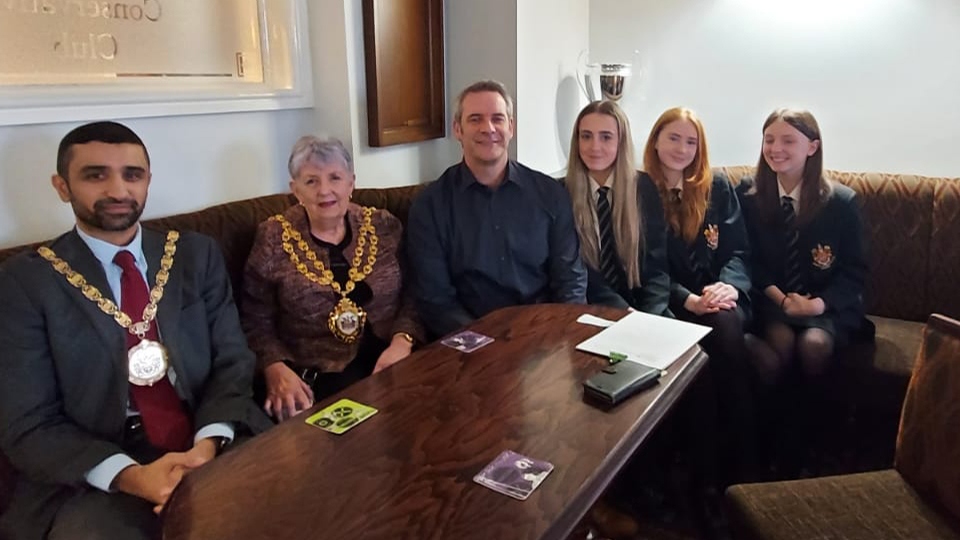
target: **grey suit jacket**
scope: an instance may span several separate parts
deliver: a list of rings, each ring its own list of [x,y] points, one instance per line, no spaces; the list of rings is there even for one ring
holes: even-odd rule
[[[83,475],[110,455],[125,452],[121,446],[128,398],[125,331],[34,252],[12,258],[0,271],[0,446],[20,475],[10,508],[0,519],[0,538],[42,538],[58,509],[70,497],[90,489]],[[197,428],[216,422],[232,422],[239,430],[262,431],[272,425],[251,399],[254,356],[246,344],[219,249],[212,239],[195,233],[182,232],[157,317],[161,337],[177,375],[176,390],[187,404]],[[112,295],[101,265],[74,230],[49,243],[55,253],[108,297]],[[152,288],[163,251],[164,234],[143,228],[143,250],[148,262],[148,281]]]

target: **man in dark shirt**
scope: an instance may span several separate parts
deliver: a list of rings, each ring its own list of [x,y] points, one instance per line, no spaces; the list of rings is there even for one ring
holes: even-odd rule
[[[417,303],[422,320],[434,335],[446,334],[500,307],[544,302],[585,303],[586,273],[579,256],[579,241],[574,227],[571,205],[567,191],[555,180],[509,159],[507,149],[514,132],[513,103],[504,86],[497,81],[480,81],[464,89],[459,96],[452,128],[463,149],[463,161],[447,169],[439,179],[425,188],[412,204],[408,222],[408,248]]]

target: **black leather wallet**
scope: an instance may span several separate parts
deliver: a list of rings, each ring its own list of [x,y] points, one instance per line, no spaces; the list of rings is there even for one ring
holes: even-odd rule
[[[606,367],[583,383],[585,397],[599,402],[605,405],[612,406],[639,392],[656,384],[661,375],[660,370],[629,361],[623,361]]]

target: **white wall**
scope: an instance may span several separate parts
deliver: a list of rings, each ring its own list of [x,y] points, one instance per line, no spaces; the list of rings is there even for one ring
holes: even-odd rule
[[[447,50],[448,125],[452,125],[456,97],[463,88],[476,81],[483,79],[494,79],[503,82],[516,100],[517,81],[517,3],[528,0],[445,0],[446,19],[445,36]],[[450,143],[457,160],[462,155],[459,144],[452,138]],[[509,149],[510,157],[517,158],[517,142],[515,138]],[[515,115],[523,115],[521,104],[516,104]],[[448,128],[448,136],[453,137],[452,128]]]
[[[518,120],[516,138],[518,146],[517,156],[524,164],[549,174],[565,169],[573,125],[580,109],[586,102],[576,80],[576,64],[580,52],[587,49],[589,44],[588,25],[590,7],[589,0],[517,0],[517,40],[516,49],[517,81],[516,94],[521,110]]]
[[[629,58],[631,51],[638,48],[643,56],[644,78],[622,102],[630,115],[636,141],[641,147],[655,118],[666,108],[681,104],[695,109],[705,122],[714,165],[753,164],[758,159],[763,119],[777,106],[791,106],[811,109],[822,127],[826,167],[844,170],[960,176],[960,91],[960,3],[952,0],[673,0],[590,0],[590,42],[592,59],[602,61]]]

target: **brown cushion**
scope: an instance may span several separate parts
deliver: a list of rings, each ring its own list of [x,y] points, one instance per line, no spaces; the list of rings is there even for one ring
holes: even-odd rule
[[[762,484],[749,484],[730,487],[726,494],[731,523],[739,539],[788,540],[804,539],[883,540],[958,539],[960,535],[935,512],[928,508],[895,470]]]
[[[877,370],[884,373],[898,375],[908,379],[911,375],[915,361],[921,345],[924,325],[922,323],[876,316],[870,316],[876,327],[875,350],[872,362],[872,366]]]
[[[866,284],[865,297],[867,313],[922,322],[930,312],[928,299],[931,291],[926,280],[917,278],[926,275],[928,261],[931,255],[930,247],[935,179],[919,176],[876,173],[829,172],[830,178],[855,190],[858,194],[863,217],[869,268]]]
[[[34,250],[42,244],[42,242],[34,242],[34,243],[12,246],[8,248],[0,249],[0,265],[8,259],[22,252]]]
[[[957,242],[960,237],[960,178],[939,178],[934,183],[933,225],[930,249],[931,257],[928,267],[927,287],[930,294],[928,305],[929,313],[940,313],[960,320],[960,247]]]
[[[930,317],[923,333],[923,342],[905,398],[897,444],[895,467],[917,492],[960,521],[960,428],[960,333],[960,322],[935,314]]]
[[[833,390],[847,399],[852,406],[857,426],[866,430],[856,436],[857,444],[863,444],[868,453],[882,449],[884,458],[876,463],[881,467],[889,467],[892,461],[904,398],[914,363],[922,339],[923,323],[873,316],[869,316],[877,328],[874,342],[859,342],[850,345],[842,351],[843,364],[846,368],[835,373]],[[857,470],[869,470],[879,467],[875,466]]]
[[[413,199],[426,184],[389,188],[379,188],[359,189],[355,190],[353,197],[354,202],[363,206],[371,206],[386,210],[398,218],[406,229],[407,218]]]
[[[225,203],[198,211],[145,221],[144,225],[161,230],[175,229],[198,232],[216,238],[224,256],[226,269],[232,283],[235,299],[241,299],[242,279],[245,263],[251,249],[258,225],[272,215],[282,212],[296,201],[290,194],[278,194]]]

